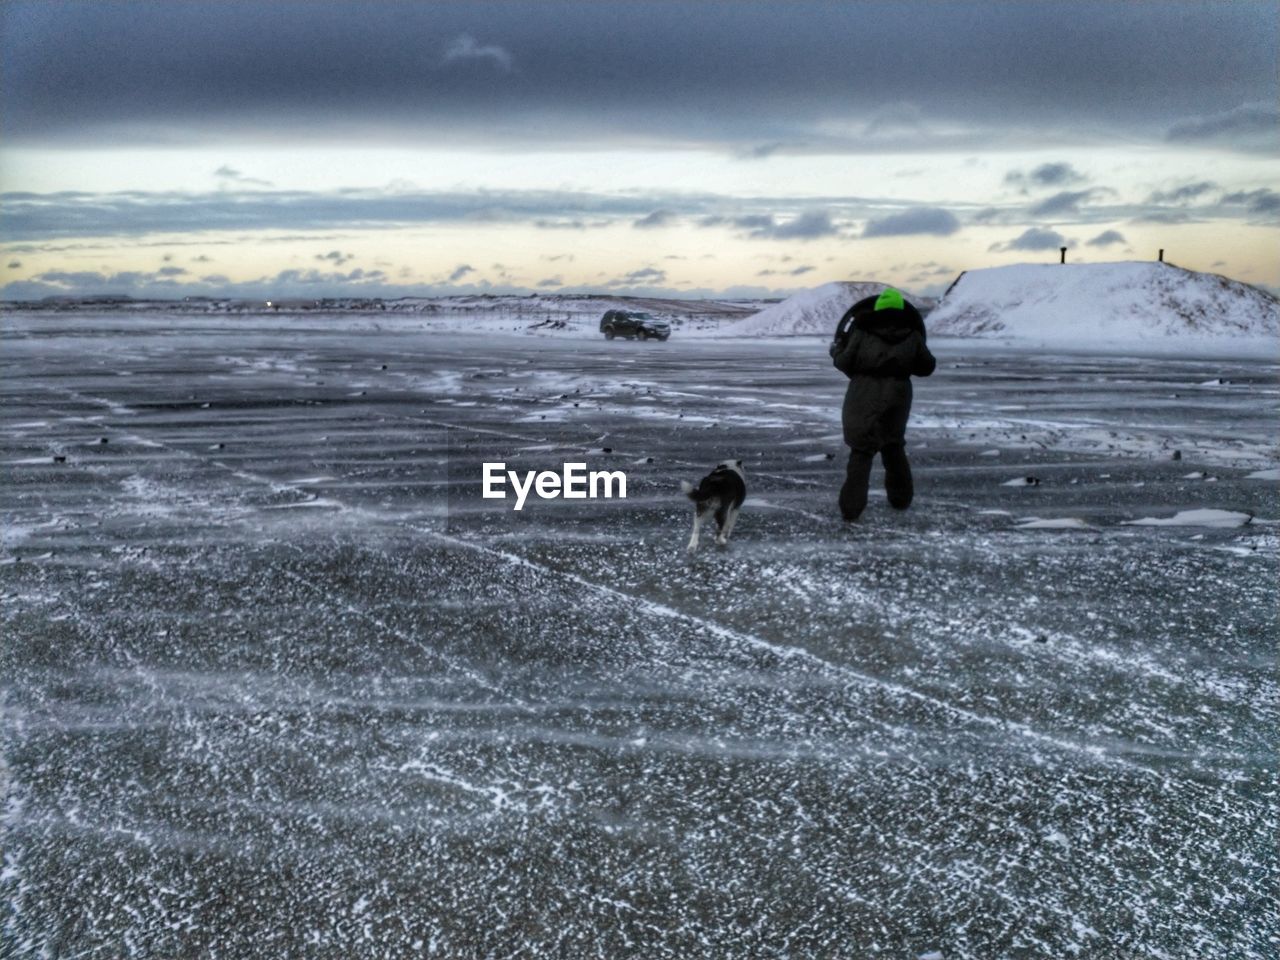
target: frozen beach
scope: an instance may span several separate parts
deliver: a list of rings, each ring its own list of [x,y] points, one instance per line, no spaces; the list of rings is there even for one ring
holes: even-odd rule
[[[879,494],[857,526],[840,524],[834,502],[844,466],[838,413],[844,385],[820,340],[671,339],[667,344],[438,331],[419,318],[305,315],[141,317],[71,313],[3,316],[0,736],[7,781],[2,845],[5,957],[922,957],[1264,958],[1276,954],[1276,578],[1280,562],[1277,357],[1197,359],[1046,354],[936,337],[937,375],[919,383],[908,438],[918,496],[909,513],[893,513]],[[521,512],[477,496],[481,460],[532,470],[574,461],[627,473],[627,500],[530,501]],[[750,491],[730,548],[685,559],[691,512],[678,487],[727,456],[743,459]]]

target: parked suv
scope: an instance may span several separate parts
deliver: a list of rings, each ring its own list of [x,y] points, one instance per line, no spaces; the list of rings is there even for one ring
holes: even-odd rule
[[[625,337],[631,339],[657,339],[663,342],[669,338],[671,329],[667,321],[658,319],[647,313],[622,310],[610,310],[605,313],[600,322],[600,329],[608,340],[617,337]]]

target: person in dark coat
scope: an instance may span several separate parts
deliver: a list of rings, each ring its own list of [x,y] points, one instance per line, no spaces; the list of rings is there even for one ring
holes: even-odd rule
[[[905,447],[905,435],[912,399],[911,376],[931,376],[937,363],[927,346],[922,315],[896,289],[887,288],[881,294],[858,301],[846,314],[838,329],[848,334],[833,341],[830,350],[834,365],[850,378],[842,409],[843,436],[850,449],[846,478],[839,495],[839,506],[845,521],[856,521],[866,507],[872,459],[879,453],[885,470],[885,487],[891,507],[905,510],[913,499],[913,484]]]

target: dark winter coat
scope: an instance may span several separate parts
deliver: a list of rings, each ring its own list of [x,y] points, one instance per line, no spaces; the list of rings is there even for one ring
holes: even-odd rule
[[[875,453],[887,446],[903,444],[912,400],[911,376],[930,376],[937,363],[927,346],[923,321],[915,307],[908,303],[901,309],[874,310],[875,296],[856,303],[851,310],[853,325],[845,341],[832,344],[833,364],[850,378],[842,410],[842,423],[845,442],[852,450]]]

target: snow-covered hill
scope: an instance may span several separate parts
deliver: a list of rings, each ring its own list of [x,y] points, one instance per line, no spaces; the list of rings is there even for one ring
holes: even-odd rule
[[[1115,345],[1190,345],[1200,342],[1218,344],[1243,340],[1274,343],[1280,332],[1280,300],[1261,289],[1214,274],[1199,273],[1159,262],[1117,262],[1100,264],[1016,265],[968,271],[960,277],[928,318],[927,325],[933,335],[993,338],[1087,348]]]
[[[831,282],[796,294],[787,299],[766,308],[744,320],[705,331],[707,336],[758,337],[799,336],[817,336],[830,337],[843,314],[857,301],[871,295],[877,295],[889,285],[873,281],[851,282]]]
[[[818,335],[829,337],[849,308],[864,297],[881,292],[888,285],[882,283],[839,282],[823,284],[808,291],[802,291],[739,322],[708,331],[708,337],[811,337]]]
[[[877,281],[836,281],[798,293],[785,300],[769,306],[744,320],[707,330],[706,336],[763,337],[817,336],[829,338],[847,309],[865,297],[877,295],[890,285]],[[906,297],[926,315],[936,302],[931,298],[914,296],[908,292]]]

